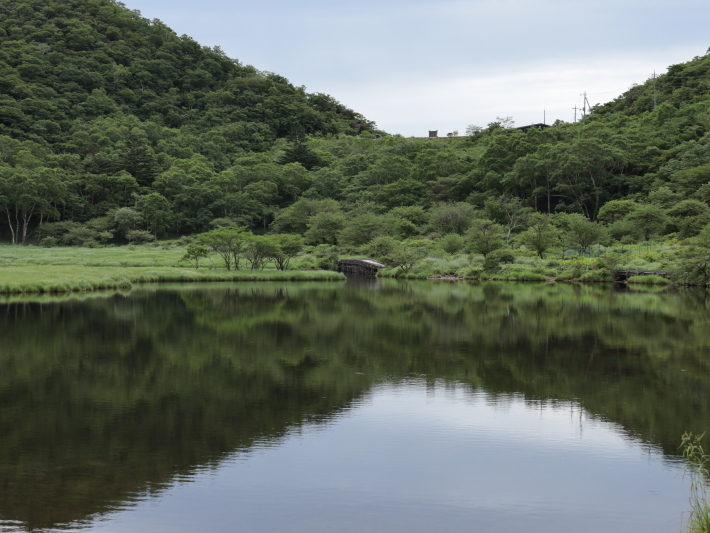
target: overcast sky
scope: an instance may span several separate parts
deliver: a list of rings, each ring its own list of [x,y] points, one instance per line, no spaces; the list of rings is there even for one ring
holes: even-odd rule
[[[591,104],[610,101],[636,83],[640,83],[671,66],[705,54],[710,46],[710,0],[691,0],[378,0],[341,1],[333,0],[256,0],[123,0],[128,8],[139,10],[145,18],[159,18],[179,34],[187,34],[205,46],[220,46],[228,56],[265,71],[272,71],[313,92],[325,92],[375,122],[383,131],[425,137],[429,129],[437,129],[440,135],[456,130],[463,134],[468,124],[484,126],[498,117],[512,116],[517,126],[542,122],[544,109],[546,122],[574,120],[574,105],[581,107],[585,90]]]

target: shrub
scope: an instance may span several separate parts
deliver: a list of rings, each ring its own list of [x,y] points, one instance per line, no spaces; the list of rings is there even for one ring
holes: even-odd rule
[[[645,284],[666,285],[671,282],[669,280],[661,276],[655,275],[642,275],[640,276],[633,276],[629,278],[628,283],[631,284]]]
[[[580,281],[593,282],[603,282],[614,281],[614,277],[612,273],[607,270],[592,270],[582,273],[580,277],[579,276]]]
[[[127,232],[126,237],[130,243],[135,244],[141,244],[153,241],[155,240],[155,236],[151,233],[147,231],[143,230],[132,230]]]
[[[48,248],[57,246],[58,242],[57,238],[50,236],[49,236],[42,238],[39,244],[43,247]]]
[[[465,242],[462,236],[455,233],[445,235],[439,241],[439,245],[441,249],[448,253],[452,255],[461,250],[465,246]]]

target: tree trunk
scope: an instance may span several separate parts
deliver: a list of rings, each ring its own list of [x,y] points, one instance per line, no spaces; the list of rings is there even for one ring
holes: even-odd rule
[[[8,223],[11,230],[12,238],[12,243],[13,245],[17,244],[17,240],[15,230],[13,226],[12,221],[10,214],[10,210],[6,207],[6,212],[8,220]]]

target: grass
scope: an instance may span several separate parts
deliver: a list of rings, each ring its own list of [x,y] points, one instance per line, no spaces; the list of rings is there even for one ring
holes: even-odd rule
[[[640,275],[630,277],[628,281],[629,284],[638,284],[661,285],[666,285],[670,283],[669,279],[656,275]]]
[[[135,283],[162,282],[243,281],[279,281],[341,280],[345,277],[337,272],[314,270],[303,271],[295,270],[280,271],[275,269],[227,271],[216,256],[204,261],[199,269],[191,268],[178,261],[184,254],[184,248],[177,246],[146,246],[94,248],[63,247],[51,248],[9,246],[0,248],[0,293],[56,293],[60,292],[131,289]]]
[[[710,479],[710,455],[705,453],[701,444],[703,436],[686,433],[682,438],[683,457],[686,461],[686,471],[689,475],[691,484],[690,493],[690,506],[685,523],[686,528],[689,533],[710,533],[710,502],[708,498],[708,479]]]

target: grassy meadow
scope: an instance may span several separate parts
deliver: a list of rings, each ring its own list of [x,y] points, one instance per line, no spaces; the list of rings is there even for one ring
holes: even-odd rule
[[[174,240],[140,245],[95,247],[78,247],[0,246],[0,293],[7,294],[130,289],[135,283],[165,282],[343,280],[343,275],[327,269],[333,268],[338,257],[372,257],[367,250],[337,250],[332,246],[326,254],[318,247],[309,247],[292,261],[289,270],[279,271],[271,262],[262,270],[248,270],[244,264],[241,270],[226,270],[223,260],[215,254],[200,260],[199,269],[192,263],[181,261],[187,248]],[[511,249],[492,262],[479,254],[448,253],[436,247],[423,251],[421,258],[407,271],[399,267],[380,270],[379,276],[413,279],[448,277],[476,280],[610,282],[614,280],[612,269],[664,270],[676,251],[677,245],[656,243],[616,247],[596,246],[585,254],[560,250],[553,251],[543,260],[525,248]],[[657,276],[639,276],[630,279],[630,284],[666,285],[670,280]]]
[[[332,271],[312,270],[295,270],[280,271],[270,265],[263,270],[237,270],[227,271],[222,260],[216,254],[202,260],[198,269],[191,263],[179,262],[186,252],[183,246],[168,243],[133,246],[94,248],[72,247],[0,246],[0,293],[49,293],[56,292],[130,289],[135,283],[164,282],[238,281],[275,281],[342,280],[344,275]]]

